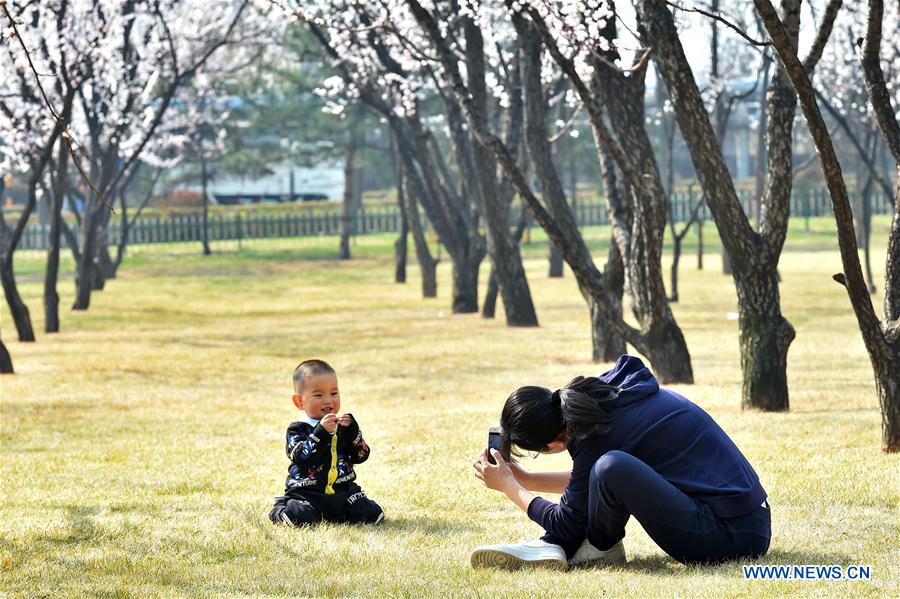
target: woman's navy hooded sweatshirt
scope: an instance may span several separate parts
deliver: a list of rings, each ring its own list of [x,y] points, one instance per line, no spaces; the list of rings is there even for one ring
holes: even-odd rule
[[[588,488],[590,475],[595,462],[608,451],[619,450],[628,453],[644,462],[675,487],[697,501],[707,504],[719,518],[730,518],[747,514],[755,510],[767,497],[753,468],[727,435],[705,411],[678,393],[660,387],[657,380],[638,358],[623,354],[612,369],[599,376],[601,380],[620,389],[619,397],[613,405],[611,427],[607,433],[569,442],[568,450],[573,460],[572,476],[558,505],[539,497],[528,506],[528,515],[560,543],[579,543],[584,539],[587,526]]]

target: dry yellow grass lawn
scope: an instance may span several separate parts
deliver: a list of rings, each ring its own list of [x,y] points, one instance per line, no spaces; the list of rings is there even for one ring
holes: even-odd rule
[[[736,322],[725,317],[736,308],[733,286],[711,255],[703,272],[687,257],[682,269],[681,302],[673,307],[692,353],[697,384],[677,387],[713,415],[753,463],[771,497],[774,537],[765,564],[868,564],[873,569],[871,581],[746,581],[738,563],[686,568],[667,558],[632,520],[625,541],[630,563],[623,568],[562,573],[472,571],[467,558],[472,546],[538,535],[541,531],[501,495],[481,488],[470,467],[509,392],[523,383],[559,386],[575,375],[597,373],[605,366],[590,363],[588,313],[571,277],[548,280],[542,250],[530,250],[526,265],[541,324],[538,329],[509,329],[499,320],[449,314],[449,260],[441,261],[438,300],[421,300],[415,267],[406,286],[393,285],[389,236],[358,239],[353,262],[332,261],[336,239],[247,243],[239,255],[231,245],[204,260],[192,246],[134,248],[118,279],[95,296],[89,313],[62,312],[62,333],[18,344],[5,303],[1,326],[18,374],[2,377],[2,505],[0,509],[1,589],[11,595],[54,595],[573,596],[898,595],[900,458],[879,452],[880,422],[871,371],[844,290],[829,279],[841,266],[832,244],[798,235],[781,261],[783,310],[798,332],[789,355],[791,413],[741,412]],[[272,497],[282,491],[287,462],[283,452],[284,428],[298,415],[290,400],[290,373],[297,361],[314,356],[329,360],[339,371],[345,409],[355,413],[372,448],[372,458],[359,468],[360,484],[386,510],[387,522],[378,529],[328,525],[312,530],[275,529],[265,518]],[[18,258],[22,290],[41,330],[41,256],[24,254]],[[526,464],[543,470],[566,467],[564,456]],[[63,278],[63,305],[71,304],[71,281]],[[883,245],[875,264],[883,270]]]

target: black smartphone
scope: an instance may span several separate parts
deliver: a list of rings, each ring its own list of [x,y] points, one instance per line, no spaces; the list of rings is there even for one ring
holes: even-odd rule
[[[488,461],[492,464],[496,464],[496,461],[493,457],[490,452],[491,449],[496,449],[498,452],[501,451],[501,436],[499,427],[490,427],[488,434]]]

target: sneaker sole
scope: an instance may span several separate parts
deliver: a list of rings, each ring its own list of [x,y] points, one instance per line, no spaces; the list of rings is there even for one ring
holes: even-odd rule
[[[564,561],[557,559],[550,558],[542,559],[524,559],[511,554],[500,551],[487,549],[488,550],[477,550],[471,554],[471,564],[473,568],[487,568],[508,570],[513,571],[529,567],[542,567],[551,569],[564,570],[568,569],[568,564]]]

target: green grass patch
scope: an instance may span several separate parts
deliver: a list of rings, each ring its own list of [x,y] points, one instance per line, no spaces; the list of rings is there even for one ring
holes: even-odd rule
[[[117,278],[93,297],[89,312],[62,311],[62,333],[42,335],[43,253],[25,252],[15,258],[21,290],[35,320],[38,343],[18,343],[6,305],[0,309],[4,337],[18,374],[2,377],[0,588],[9,595],[526,596],[898,596],[900,457],[879,453],[880,419],[871,371],[844,289],[830,279],[841,267],[829,219],[795,220],[781,263],[783,312],[798,331],[788,357],[791,413],[741,412],[739,369],[735,293],[731,277],[722,276],[711,222],[707,224],[705,270],[698,271],[692,258],[681,263],[681,302],[672,306],[692,353],[696,385],[676,387],[712,414],[753,463],[771,497],[774,538],[763,564],[871,564],[873,580],[856,582],[744,581],[739,564],[683,567],[665,556],[633,520],[625,540],[630,563],[622,568],[564,573],[472,571],[467,562],[473,546],[539,535],[541,531],[503,497],[481,487],[469,468],[508,393],[521,384],[561,385],[577,374],[595,374],[607,366],[591,363],[588,312],[569,271],[561,280],[546,277],[546,241],[536,230],[523,252],[541,326],[534,329],[507,329],[501,312],[496,320],[450,313],[450,262],[444,254],[439,267],[439,299],[423,300],[415,266],[406,285],[393,284],[392,234],[356,238],[352,262],[337,261],[337,237],[216,243],[213,257],[199,256],[199,245],[133,246]],[[275,528],[264,518],[273,496],[281,493],[287,466],[283,448],[285,426],[298,415],[291,402],[290,371],[302,358],[324,357],[338,369],[346,409],[356,415],[372,447],[372,458],[358,469],[360,485],[385,508],[388,520],[381,528],[327,525],[311,531]],[[874,236],[876,282],[883,284],[885,219],[879,218]],[[63,307],[73,302],[72,262],[66,257],[60,282]],[[596,227],[585,234],[600,263],[610,230]],[[566,456],[551,456],[526,465],[542,469],[566,468]]]

